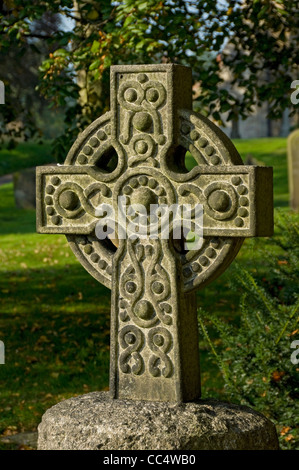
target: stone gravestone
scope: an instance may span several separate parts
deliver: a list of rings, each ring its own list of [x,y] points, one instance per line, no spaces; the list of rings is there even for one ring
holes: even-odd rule
[[[288,138],[288,173],[289,185],[290,201],[290,205],[293,210],[298,211],[299,209],[299,129],[297,129],[291,133]]]
[[[36,198],[35,196],[36,192],[35,175],[36,171],[34,166],[34,168],[28,168],[24,170],[17,172],[13,173],[14,194],[16,207],[22,209],[35,209],[36,205]]]
[[[192,112],[191,69],[182,66],[166,65],[111,66],[111,111],[99,118],[82,133],[71,149],[63,166],[37,168],[37,229],[39,233],[66,234],[71,249],[90,274],[112,290],[111,321],[110,392],[96,392],[62,402],[46,412],[39,427],[39,449],[156,449],[247,448],[277,448],[277,440],[274,426],[265,418],[249,409],[208,401],[200,401],[200,379],[196,305],[196,290],[216,278],[227,268],[238,252],[245,237],[272,235],[272,168],[245,166],[230,140],[207,118]],[[97,210],[100,203],[107,203],[117,211],[120,196],[127,206],[141,202],[146,209],[145,224],[148,218],[151,205],[191,204],[192,211],[198,202],[203,206],[203,243],[197,250],[190,250],[173,236],[122,238],[120,225],[111,238],[99,239],[96,234],[97,224],[101,218]],[[189,173],[183,162],[187,149],[198,163]],[[124,215],[129,224],[132,217],[129,211]]]

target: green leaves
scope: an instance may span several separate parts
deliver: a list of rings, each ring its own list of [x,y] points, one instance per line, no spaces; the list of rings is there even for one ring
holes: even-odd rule
[[[60,48],[56,50],[55,51],[53,54],[54,57],[62,57],[64,58],[68,56],[69,54],[69,52],[67,50]]]
[[[93,61],[89,67],[90,72],[91,71],[96,69],[100,66],[101,62],[98,58],[96,61],[95,59],[94,63]]]
[[[292,115],[296,110],[289,98],[289,88],[286,84],[297,78],[296,73],[299,57],[296,0],[270,2],[263,0],[249,0],[245,2],[235,2],[232,8],[225,3],[208,0],[197,2],[174,2],[150,0],[126,0],[113,5],[107,0],[101,2],[80,0],[76,1],[76,12],[71,0],[44,1],[40,2],[14,2],[16,7],[13,13],[1,14],[0,46],[1,54],[14,50],[16,54],[30,43],[43,51],[39,62],[40,80],[39,90],[45,98],[56,105],[62,103],[66,111],[73,109],[73,92],[69,100],[61,98],[62,88],[73,91],[72,82],[80,81],[80,96],[91,97],[90,91],[95,81],[101,81],[103,86],[97,90],[97,106],[84,102],[77,96],[79,106],[74,117],[82,125],[91,121],[108,108],[109,85],[108,68],[111,64],[129,63],[173,62],[191,66],[194,80],[201,90],[196,99],[196,107],[204,114],[221,123],[226,112],[230,121],[239,117],[244,118],[251,114],[255,106],[267,101],[270,117],[279,118],[287,107]],[[36,29],[36,23],[43,18],[57,13],[72,21],[69,26],[60,23],[54,33]],[[225,99],[223,92],[224,76],[229,98]],[[86,74],[83,85],[82,74]],[[45,44],[49,50],[45,54]]]
[[[98,51],[100,47],[100,42],[96,40],[94,40],[91,48],[91,53],[94,54],[97,52],[98,52]]]
[[[199,321],[202,332],[225,381],[229,399],[252,406],[266,415],[276,423],[280,439],[280,444],[283,449],[295,449],[298,445],[299,410],[298,406],[299,390],[299,371],[297,366],[291,362],[291,343],[299,336],[299,299],[297,294],[299,277],[298,215],[286,212],[282,215],[279,211],[274,215],[279,231],[274,238],[267,240],[261,253],[265,262],[266,276],[258,280],[252,273],[235,263],[230,288],[242,293],[240,305],[241,318],[238,324],[229,324],[215,315],[199,310]],[[210,335],[214,328],[217,332],[217,344],[211,340]],[[292,291],[286,296],[284,292],[285,286]]]

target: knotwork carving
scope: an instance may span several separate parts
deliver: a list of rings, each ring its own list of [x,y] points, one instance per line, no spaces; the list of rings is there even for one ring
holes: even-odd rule
[[[164,103],[166,99],[166,90],[162,83],[157,81],[149,80],[147,74],[139,74],[136,80],[129,80],[122,83],[119,88],[118,95],[118,102],[127,112],[123,121],[122,133],[120,138],[123,144],[128,144],[131,136],[133,126],[137,131],[146,132],[153,131],[154,136],[158,138],[158,143],[162,143],[162,123],[158,110]]]
[[[132,372],[135,375],[141,375],[144,371],[144,362],[140,352],[144,344],[144,336],[141,330],[136,327],[132,325],[123,327],[119,334],[120,347],[125,350],[120,354],[119,361],[120,368],[123,373],[127,374]]]
[[[168,355],[167,354],[170,350],[172,346],[173,340],[171,335],[169,331],[164,328],[160,327],[156,327],[151,329],[148,333],[148,343],[151,350],[154,354],[150,357],[149,362],[149,372],[153,377],[157,377],[162,376],[166,378],[170,378],[173,373],[173,365]]]

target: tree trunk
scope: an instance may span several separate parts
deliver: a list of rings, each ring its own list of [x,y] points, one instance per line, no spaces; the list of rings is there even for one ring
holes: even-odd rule
[[[229,136],[233,139],[237,139],[241,138],[239,130],[239,120],[238,118],[232,121],[231,136]]]

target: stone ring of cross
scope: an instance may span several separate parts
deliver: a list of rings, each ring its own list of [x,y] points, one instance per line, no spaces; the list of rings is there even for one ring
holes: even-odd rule
[[[45,181],[45,214],[40,229],[49,233],[66,233],[71,247],[83,266],[100,282],[111,289],[112,259],[116,250],[117,241],[99,240],[94,233],[96,206],[102,202],[109,203],[113,200],[115,206],[118,196],[126,196],[127,203],[162,204],[187,204],[202,203],[204,210],[204,242],[200,249],[186,252],[179,243],[174,243],[174,252],[180,259],[186,292],[204,285],[219,275],[227,267],[237,254],[245,237],[257,235],[256,209],[252,203],[256,196],[255,192],[256,169],[245,167],[234,168],[234,165],[242,165],[241,157],[226,136],[206,118],[190,111],[190,99],[177,82],[175,97],[170,91],[168,82],[172,66],[161,66],[161,72],[157,72],[157,66],[147,66],[134,72],[132,67],[117,67],[113,75],[113,110],[98,119],[83,132],[70,151],[63,167],[53,168],[53,175],[46,169],[41,169],[41,176]],[[184,159],[187,149],[197,162],[197,166],[187,172]],[[172,107],[177,99],[176,114],[171,117]],[[184,83],[184,87],[190,96],[191,86]],[[75,168],[72,172],[69,165]]]
[[[192,84],[191,69],[173,64],[159,65],[111,66],[111,110],[95,121],[80,135],[67,156],[63,166],[39,168],[37,172],[37,230],[41,233],[66,234],[69,244],[79,261],[92,276],[112,290],[112,330],[115,336],[115,345],[112,349],[110,387],[117,397],[142,397],[141,389],[159,376],[169,380],[169,386],[158,387],[150,393],[150,399],[159,399],[163,387],[163,399],[179,399],[198,395],[198,383],[195,379],[189,386],[176,386],[181,368],[175,365],[178,347],[185,362],[188,355],[175,339],[180,324],[186,323],[184,335],[197,325],[187,312],[183,315],[177,313],[189,309],[188,294],[216,278],[227,268],[238,252],[245,237],[266,236],[272,234],[272,168],[245,166],[231,141],[208,119],[192,110]],[[97,208],[101,203],[111,204],[115,209],[121,195],[127,204],[142,203],[147,209],[152,204],[189,204],[191,208],[200,203],[203,209],[203,244],[198,250],[187,250],[181,241],[170,238],[123,240],[116,237],[101,240],[96,236]],[[185,164],[185,155],[188,150],[197,163],[189,172]],[[196,372],[196,365],[191,360],[192,374]],[[189,342],[197,348],[195,335]],[[186,377],[191,374],[185,363]],[[137,382],[141,375],[144,382]]]

